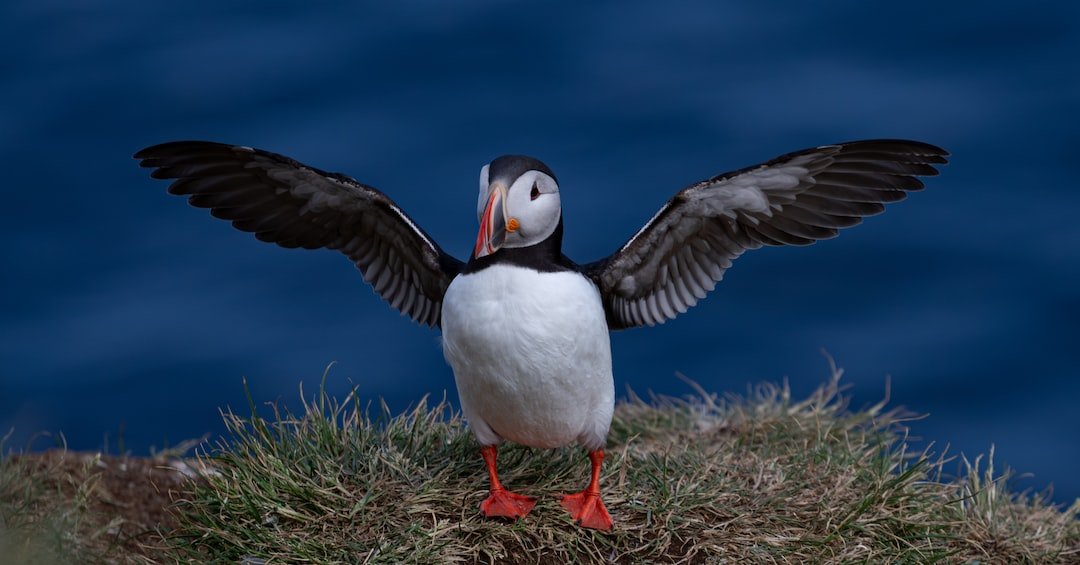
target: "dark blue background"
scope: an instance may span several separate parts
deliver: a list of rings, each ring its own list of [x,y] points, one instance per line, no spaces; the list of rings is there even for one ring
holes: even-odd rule
[[[258,146],[352,176],[385,190],[454,255],[467,256],[474,238],[478,168],[500,153],[536,154],[556,171],[563,187],[567,255],[584,262],[611,253],[674,192],[690,182],[804,147],[860,138],[905,137],[939,144],[954,153],[952,162],[927,190],[834,240],[805,249],[768,249],[744,255],[709,299],[671,324],[613,335],[617,387],[679,395],[692,392],[672,375],[679,370],[709,390],[744,392],[749,383],[787,379],[800,396],[827,379],[826,348],[846,370],[857,407],[881,399],[891,375],[892,401],[931,416],[912,424],[914,434],[954,453],[977,454],[996,444],[998,461],[1034,475],[1016,482],[1023,489],[1056,485],[1055,499],[1065,503],[1080,495],[1077,326],[1080,321],[1080,196],[1075,179],[1080,93],[1080,13],[1071,1],[1009,7],[912,2],[889,6],[855,1],[811,5],[763,2],[615,3],[391,3],[375,9],[347,3],[241,2],[93,2],[15,0],[1,9],[0,116],[3,180],[0,321],[0,429],[17,429],[9,445],[20,446],[37,430],[63,431],[71,448],[96,449],[121,435],[136,453],[220,430],[218,406],[244,406],[241,377],[247,376],[256,400],[296,399],[301,380],[312,390],[328,362],[337,360],[328,383],[339,395],[355,382],[367,399],[383,396],[396,408],[454,387],[434,332],[408,323],[372,295],[348,261],[333,253],[288,251],[265,245],[167,194],[129,156],[142,146],[174,139],[207,139]]]

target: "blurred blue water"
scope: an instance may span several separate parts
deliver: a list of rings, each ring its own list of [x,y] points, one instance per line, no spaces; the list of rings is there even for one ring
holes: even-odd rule
[[[373,8],[344,3],[159,3],[14,0],[0,9],[6,56],[0,62],[0,158],[4,167],[0,312],[0,430],[15,426],[14,446],[41,430],[62,431],[70,447],[94,450],[122,435],[128,448],[141,451],[220,431],[218,406],[243,406],[242,375],[257,399],[295,400],[300,380],[312,387],[332,359],[331,389],[339,393],[355,382],[368,399],[383,395],[396,408],[454,387],[434,332],[414,326],[378,301],[346,260],[330,252],[291,252],[260,243],[170,196],[129,158],[142,146],[173,139],[208,139],[258,146],[357,177],[386,191],[453,254],[466,256],[474,236],[475,178],[480,166],[501,153],[535,154],[554,168],[563,184],[567,255],[584,262],[614,251],[673,192],[690,182],[799,148],[858,138],[907,137],[939,144],[954,153],[952,162],[927,190],[835,240],[804,249],[770,249],[744,255],[709,299],[671,324],[613,336],[617,386],[680,395],[691,391],[672,375],[679,370],[712,391],[744,391],[750,382],[788,380],[803,395],[826,379],[825,347],[845,369],[857,406],[881,399],[891,375],[891,401],[931,415],[911,425],[916,436],[973,456],[995,444],[998,461],[1026,473],[1015,485],[1042,490],[1052,483],[1060,503],[1080,496],[1078,422],[1080,291],[1080,194],[1073,174],[1080,98],[1080,10],[1071,2],[972,8],[924,1],[888,7],[851,1],[818,5],[625,2],[620,4],[392,3]]]

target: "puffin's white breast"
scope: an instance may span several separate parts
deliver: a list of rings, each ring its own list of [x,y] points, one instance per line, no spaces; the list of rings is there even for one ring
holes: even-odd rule
[[[592,450],[603,446],[610,424],[614,399],[609,333],[598,289],[587,278],[576,272],[543,273],[517,266],[497,265],[455,278],[445,293],[442,314],[443,346],[446,359],[453,369],[463,411],[480,444],[496,444],[502,438],[533,447],[553,448],[577,442]]]

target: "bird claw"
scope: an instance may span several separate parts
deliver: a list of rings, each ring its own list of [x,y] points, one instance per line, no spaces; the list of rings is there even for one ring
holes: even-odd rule
[[[525,517],[533,508],[536,504],[536,498],[518,494],[505,490],[491,490],[489,497],[481,503],[480,508],[483,515],[490,518],[497,517],[516,519]]]
[[[574,494],[564,495],[561,500],[561,504],[570,514],[576,524],[582,527],[606,531],[610,531],[613,526],[613,521],[597,492],[591,492],[587,490]]]

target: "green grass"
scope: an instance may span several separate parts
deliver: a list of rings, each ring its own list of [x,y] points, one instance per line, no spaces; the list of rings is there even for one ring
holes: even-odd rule
[[[969,462],[907,451],[903,412],[880,405],[850,411],[835,375],[809,398],[794,401],[786,386],[762,385],[743,397],[710,395],[699,389],[693,399],[633,398],[617,407],[601,481],[605,500],[616,524],[609,534],[574,526],[554,495],[581,490],[588,478],[588,461],[581,449],[537,450],[508,445],[500,449],[499,472],[509,489],[541,498],[532,515],[513,523],[482,519],[477,507],[486,494],[487,480],[477,447],[462,420],[445,402],[424,402],[396,416],[383,405],[364,407],[354,394],[339,401],[320,391],[303,401],[295,413],[275,404],[262,418],[253,405],[248,414],[223,413],[229,433],[199,456],[205,478],[186,484],[173,511],[176,522],[141,544],[139,552],[106,558],[110,561],[269,563],[337,562],[348,563],[748,562],[783,563],[1080,563],[1080,501],[1065,509],[1049,505],[1040,495],[1010,493],[1006,475],[994,472],[991,456]],[[10,463],[0,467],[0,518],[10,531],[29,532],[30,527],[11,527],[11,501],[34,499],[4,490],[3,478],[13,476]],[[44,547],[57,547],[54,530],[79,552],[80,535],[60,521],[55,529],[44,528]]]
[[[1080,501],[1064,512],[1037,496],[1009,494],[1004,479],[980,460],[965,466],[961,478],[948,479],[943,471],[958,463],[906,449],[902,413],[879,405],[851,412],[839,390],[839,373],[809,398],[795,402],[786,387],[763,385],[743,398],[699,394],[693,399],[633,399],[617,407],[602,478],[605,501],[617,524],[611,534],[576,528],[554,495],[581,490],[588,476],[588,463],[581,449],[539,450],[510,446],[500,450],[499,471],[509,489],[541,498],[531,516],[512,524],[482,518],[477,511],[488,485],[477,447],[460,417],[444,402],[420,404],[403,415],[392,416],[385,407],[365,411],[353,395],[339,402],[319,392],[296,414],[275,406],[272,418],[225,413],[229,434],[203,460],[216,471],[179,506],[180,525],[167,540],[180,559],[236,561],[255,558],[276,562],[692,562],[904,562],[1063,563],[1080,561]]]

